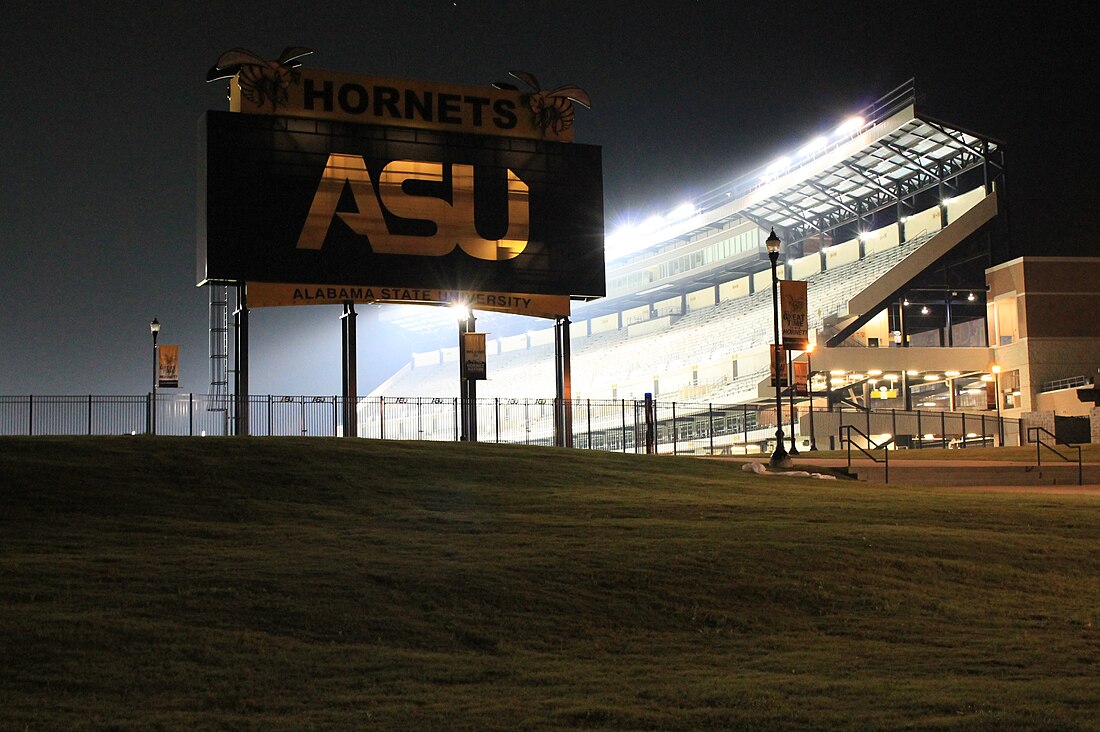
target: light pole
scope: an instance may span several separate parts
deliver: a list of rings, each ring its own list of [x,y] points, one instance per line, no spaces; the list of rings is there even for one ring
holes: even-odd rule
[[[816,437],[814,427],[813,398],[813,391],[812,382],[814,374],[812,367],[812,353],[814,349],[814,343],[809,344],[806,352],[807,360],[807,388],[809,400],[810,445],[810,451],[815,451],[818,449],[816,443]]]
[[[796,381],[794,370],[793,349],[787,352],[788,370],[788,379],[789,401],[791,420],[790,449],[788,452],[789,456],[793,457],[799,454],[796,443],[795,425],[796,415],[795,407]]]
[[[153,371],[152,400],[150,408],[150,431],[152,435],[156,435],[157,431],[156,425],[157,413],[157,392],[159,377],[159,365],[157,345],[157,340],[160,328],[159,322],[155,317],[150,324],[150,331],[152,336],[153,350]]]
[[[1004,439],[1003,424],[1001,416],[1001,404],[1002,396],[1000,387],[999,376],[1001,369],[1000,365],[994,364],[991,369],[995,378],[996,406],[998,429],[999,446],[1004,446]]]
[[[776,434],[776,447],[769,461],[770,467],[791,467],[791,461],[783,445],[784,436],[781,412],[782,408],[782,396],[780,387],[782,368],[782,358],[779,325],[778,281],[777,264],[781,241],[775,233],[773,228],[765,243],[771,264],[772,284],[773,319],[774,353],[775,385],[775,400],[777,425]]]

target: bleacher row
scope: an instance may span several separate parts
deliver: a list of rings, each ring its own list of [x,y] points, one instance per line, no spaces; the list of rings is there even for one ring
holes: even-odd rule
[[[757,292],[693,310],[672,318],[664,329],[642,335],[630,333],[628,327],[571,339],[572,394],[575,399],[641,398],[648,391],[659,398],[695,402],[732,403],[756,398],[758,383],[768,375],[773,325],[771,289],[763,288]],[[934,236],[936,230],[916,236],[897,246],[871,254],[853,262],[806,276],[808,287],[810,332],[820,331],[827,316],[847,314],[847,302]],[[508,352],[490,353],[488,360],[489,379],[478,384],[478,397],[538,398],[555,395],[553,343]],[[372,395],[435,397],[452,397],[458,394],[458,361],[443,358],[436,362],[407,369],[375,390]]]

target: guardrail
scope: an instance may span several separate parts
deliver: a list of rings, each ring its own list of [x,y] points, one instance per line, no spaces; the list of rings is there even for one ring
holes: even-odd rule
[[[1045,434],[1054,440],[1055,444],[1058,444],[1056,436],[1043,427],[1033,426],[1027,428],[1027,438],[1029,443],[1035,442],[1036,448],[1037,467],[1042,468],[1042,448],[1045,447],[1066,462],[1073,462],[1072,457],[1064,455],[1051,445],[1044,441],[1041,435]],[[1078,485],[1083,485],[1083,466],[1081,446],[1067,443],[1061,443],[1063,446],[1077,450],[1078,480]]]
[[[881,462],[884,466],[884,483],[889,484],[889,451],[888,447],[893,441],[893,436],[880,444],[875,444],[869,436],[853,425],[842,425],[840,429],[840,437],[841,443],[847,442],[847,470],[851,472],[851,450],[853,445],[866,456],[877,464]],[[867,449],[860,445],[853,442],[850,435],[853,431],[863,437],[872,450],[883,449],[883,459],[879,460]]]

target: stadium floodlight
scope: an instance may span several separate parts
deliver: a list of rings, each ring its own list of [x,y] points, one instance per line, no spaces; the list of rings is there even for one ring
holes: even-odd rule
[[[463,303],[454,303],[449,307],[456,320],[464,322],[469,319],[470,313],[469,307]]]
[[[882,371],[878,369],[871,369],[867,371],[867,372],[869,376],[878,376],[882,375]]]
[[[838,137],[847,136],[854,134],[864,125],[864,119],[859,116],[853,116],[845,121],[835,129],[834,135]]]
[[[973,292],[969,292],[967,296],[967,301],[972,302],[976,300],[976,296]]]
[[[939,375],[932,373],[928,373],[923,376],[925,381],[935,381],[939,379]]]
[[[949,378],[952,378],[960,376],[960,371],[955,370],[944,371],[944,375]]]
[[[767,166],[762,177],[766,180],[774,179],[789,168],[791,162],[788,157],[784,156],[777,159]]]
[[[824,136],[819,136],[814,138],[800,149],[798,152],[798,156],[803,158],[810,157],[827,147],[828,143],[828,139]]]
[[[696,209],[693,203],[687,202],[676,207],[665,216],[665,220],[670,221],[679,221],[690,217],[696,213]]]
[[[773,329],[776,417],[777,424],[776,435],[776,447],[769,461],[771,467],[790,467],[791,461],[783,445],[783,428],[781,382],[782,367],[781,344],[779,324],[778,280],[777,265],[781,242],[773,227],[765,243],[771,265],[772,283]]]

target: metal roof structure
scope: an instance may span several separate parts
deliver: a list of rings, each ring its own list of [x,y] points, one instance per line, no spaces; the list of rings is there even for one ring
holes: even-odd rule
[[[917,111],[915,84],[910,80],[863,110],[828,139],[820,137],[793,156],[759,168],[697,200],[693,215],[679,217],[658,228],[634,234],[633,250],[608,262],[608,279],[648,267],[655,258],[691,252],[723,237],[721,232],[739,220],[749,220],[766,232],[773,228],[783,241],[784,258],[802,256],[808,245],[825,246],[896,221],[981,183],[988,189],[1004,176],[1003,146],[999,141],[940,121]],[[762,242],[759,248],[665,280],[649,282],[633,291],[616,293],[582,306],[585,317],[637,305],[656,297],[665,298],[755,272],[769,266]]]

